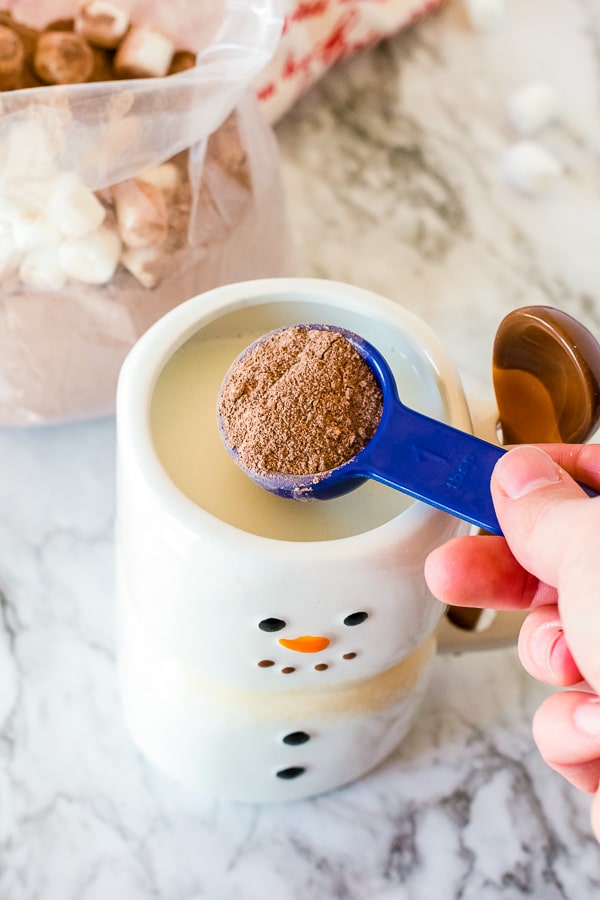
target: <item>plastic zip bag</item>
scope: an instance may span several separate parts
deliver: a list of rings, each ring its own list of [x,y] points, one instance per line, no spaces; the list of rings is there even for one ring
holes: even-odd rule
[[[176,47],[197,53],[196,66],[174,75],[32,88],[0,93],[0,277],[0,424],[34,424],[112,413],[118,370],[130,347],[151,323],[179,302],[221,283],[287,272],[287,231],[276,144],[248,87],[275,50],[282,25],[271,0],[231,0],[199,4],[193,0],[144,0],[129,6],[132,23],[153,26],[170,37]],[[36,30],[75,14],[77,5],[71,0],[20,0],[9,5],[13,18]]]

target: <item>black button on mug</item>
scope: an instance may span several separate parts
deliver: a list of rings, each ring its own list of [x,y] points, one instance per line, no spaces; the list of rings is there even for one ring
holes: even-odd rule
[[[283,743],[291,746],[295,746],[303,744],[310,740],[310,736],[305,732],[301,731],[297,731],[288,734],[283,737]]]
[[[286,780],[290,780],[298,777],[306,771],[304,767],[294,766],[280,770],[276,773],[277,777]]]

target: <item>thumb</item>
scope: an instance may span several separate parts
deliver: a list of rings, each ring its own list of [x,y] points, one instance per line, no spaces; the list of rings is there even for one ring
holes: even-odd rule
[[[586,496],[581,487],[541,449],[533,446],[520,446],[503,455],[494,469],[491,486],[496,512],[505,537],[513,555],[527,571],[558,591],[559,609],[568,646],[582,674],[596,691],[600,691],[600,539],[600,498],[592,499]]]

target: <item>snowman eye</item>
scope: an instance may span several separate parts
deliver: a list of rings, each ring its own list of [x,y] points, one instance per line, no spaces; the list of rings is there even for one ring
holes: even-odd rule
[[[345,625],[350,626],[355,626],[360,624],[365,621],[368,617],[368,613],[363,611],[359,611],[349,615],[343,620]]]
[[[278,631],[282,629],[286,626],[286,622],[280,619],[276,618],[267,618],[260,621],[258,625],[259,629],[266,632],[274,632]]]

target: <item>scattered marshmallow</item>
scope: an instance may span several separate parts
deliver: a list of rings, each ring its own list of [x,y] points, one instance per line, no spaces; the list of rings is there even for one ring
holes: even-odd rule
[[[80,238],[63,243],[59,249],[59,258],[63,269],[67,276],[75,280],[88,284],[104,284],[111,280],[118,264],[122,245],[119,237],[112,229],[102,226],[95,231]]]
[[[141,286],[148,289],[154,288],[160,281],[164,273],[165,255],[154,247],[141,247],[137,248],[125,247],[122,252],[120,261]]]
[[[91,0],[81,7],[77,14],[75,21],[75,30],[79,33],[92,45],[109,49],[115,49],[129,28],[129,17],[128,12],[116,3],[105,0]]]
[[[42,289],[61,290],[66,282],[66,274],[59,260],[56,247],[47,247],[34,248],[24,256],[19,268],[19,278],[23,284]]]
[[[501,27],[506,17],[505,0],[465,0],[465,7],[469,21],[472,27],[479,31],[492,31]]]
[[[130,247],[143,247],[159,245],[165,240],[168,232],[168,214],[163,192],[151,182],[136,179],[130,179],[113,186],[112,193],[114,198],[119,230],[123,242]]]
[[[519,134],[526,136],[534,135],[558,118],[559,108],[558,96],[552,86],[544,82],[536,81],[525,86],[511,96],[508,105],[508,113],[512,124]]]
[[[67,238],[77,238],[95,230],[103,223],[106,213],[106,209],[100,201],[75,173],[62,173],[55,181],[46,208],[46,214],[51,221],[55,223],[60,232]]]
[[[167,162],[160,165],[143,171],[137,175],[137,179],[154,185],[162,191],[168,193],[172,192],[177,186],[180,180],[180,176],[178,168],[174,163]]]
[[[68,84],[75,84],[85,82],[91,78],[94,68],[94,55],[91,48],[82,36],[74,33],[62,31],[46,31],[41,34],[37,42],[33,63],[36,75],[44,82],[51,85]]]
[[[150,26],[133,26],[122,41],[117,51],[114,62],[114,69],[118,78],[125,78],[161,77],[167,75],[175,52],[175,45],[166,34]]]
[[[510,184],[520,192],[532,196],[541,195],[548,192],[563,172],[563,168],[560,162],[543,147],[532,141],[521,141],[510,148],[505,157],[504,164],[505,175]]]

